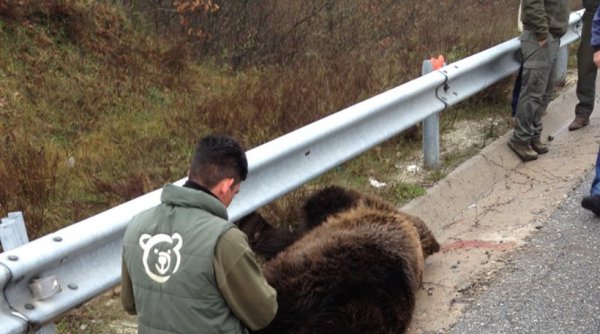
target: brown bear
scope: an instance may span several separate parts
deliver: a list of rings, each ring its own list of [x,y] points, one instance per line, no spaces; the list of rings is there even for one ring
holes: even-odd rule
[[[293,236],[299,239],[289,246],[278,249],[279,255],[264,263],[263,270],[268,282],[277,290],[279,307],[276,317],[269,326],[258,332],[268,333],[403,333],[409,325],[415,305],[415,293],[421,282],[425,257],[439,250],[439,245],[425,224],[420,219],[401,212],[391,205],[378,198],[363,195],[356,191],[337,187],[327,187],[310,196],[303,207],[305,218],[305,231]],[[270,232],[259,236],[268,240]]]
[[[425,257],[437,252],[441,249],[439,244],[425,223],[419,218],[401,211],[391,204],[378,197],[363,194],[355,190],[336,186],[328,186],[316,192],[308,198],[303,206],[303,210],[306,228],[309,229],[320,224],[329,217],[349,209],[359,207],[367,207],[397,215],[399,219],[406,219],[412,221],[419,233]]]

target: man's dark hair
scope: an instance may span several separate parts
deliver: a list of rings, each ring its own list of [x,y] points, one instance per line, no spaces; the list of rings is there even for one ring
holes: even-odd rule
[[[217,185],[222,180],[228,178],[233,178],[236,183],[240,182],[246,179],[248,172],[248,165],[245,152],[239,143],[229,136],[223,135],[208,135],[198,141],[191,163],[189,174],[189,178],[210,189]]]

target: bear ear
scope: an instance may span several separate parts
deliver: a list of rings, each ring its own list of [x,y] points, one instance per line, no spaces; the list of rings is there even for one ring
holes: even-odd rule
[[[152,236],[148,234],[143,234],[139,239],[139,243],[143,250],[144,248],[145,250],[148,240],[150,240]]]
[[[178,233],[174,233],[172,236],[173,245],[172,249],[176,251],[178,251],[182,246],[182,236]]]

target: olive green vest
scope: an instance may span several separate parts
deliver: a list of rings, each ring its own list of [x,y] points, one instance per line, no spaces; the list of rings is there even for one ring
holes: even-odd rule
[[[213,266],[213,255],[217,239],[234,224],[229,223],[226,209],[219,200],[208,194],[197,190],[167,184],[162,191],[160,204],[135,216],[126,230],[124,240],[124,259],[132,281],[138,320],[138,333],[203,333],[244,333],[246,329],[230,310],[217,288]]]

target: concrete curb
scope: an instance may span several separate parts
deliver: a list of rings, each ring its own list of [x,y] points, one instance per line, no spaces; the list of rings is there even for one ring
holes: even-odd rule
[[[512,131],[497,139],[472,158],[462,164],[428,190],[426,195],[417,198],[403,206],[402,210],[420,217],[426,221],[434,233],[446,225],[467,208],[487,193],[494,190],[494,186],[506,178],[508,173],[512,173],[525,164],[505,145]],[[574,85],[565,89],[549,106],[547,115],[543,119],[544,128],[542,139],[546,141],[550,135],[554,139],[549,142],[550,148],[564,136],[569,133],[568,126],[574,118],[574,107],[577,102]],[[581,134],[581,131],[576,131],[571,134]],[[511,110],[507,107],[507,113]]]
[[[408,203],[400,209],[420,217],[426,222],[442,246],[442,250],[427,259],[422,288],[417,295],[417,304],[409,333],[444,333],[455,323],[476,295],[503,269],[506,259],[518,248],[525,244],[531,235],[543,227],[548,218],[568,197],[594,165],[600,139],[600,125],[597,118],[597,110],[593,113],[590,126],[569,133],[568,126],[574,117],[574,108],[577,102],[575,86],[567,87],[552,101],[544,118],[543,140],[551,136],[550,152],[531,162],[524,163],[505,145],[512,131],[501,137],[483,149],[480,153],[461,165],[428,190],[427,194]]]

